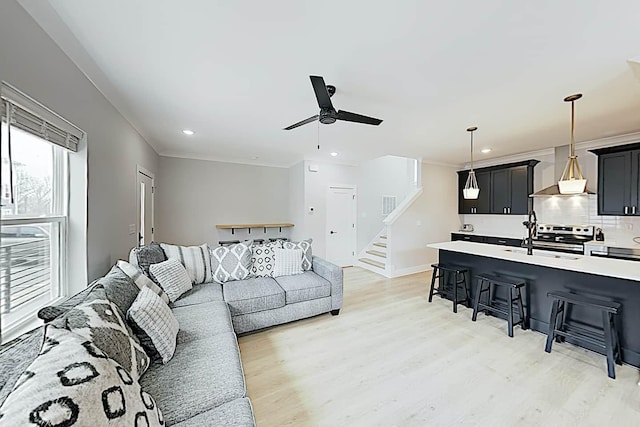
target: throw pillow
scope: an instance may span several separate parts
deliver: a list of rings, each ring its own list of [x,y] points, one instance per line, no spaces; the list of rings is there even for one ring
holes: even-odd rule
[[[204,244],[200,246],[177,246],[162,243],[161,246],[169,259],[178,259],[186,269],[194,285],[212,281],[211,268],[211,263],[208,245]]]
[[[302,258],[302,268],[305,272],[312,269],[312,238],[298,242],[283,242],[283,249],[301,249],[303,253]]]
[[[120,269],[115,264],[106,275],[98,279],[97,283],[103,286],[108,300],[116,304],[120,309],[125,314],[137,296],[139,289],[127,274],[126,274]]]
[[[149,276],[149,266],[153,264],[159,263],[167,260],[167,256],[160,244],[153,242],[148,245],[138,247],[133,249],[133,257],[129,258],[135,258],[136,263],[134,263],[143,273]]]
[[[192,289],[192,283],[188,273],[184,266],[177,259],[170,259],[161,263],[152,265],[150,267],[150,273],[160,285],[167,295],[170,301],[173,302],[177,300],[181,295],[191,289]]]
[[[169,298],[160,286],[159,286],[146,276],[137,268],[133,265],[120,259],[117,263],[117,267],[121,269],[126,275],[130,277],[137,287],[141,290],[146,287],[150,289],[155,293],[167,304],[169,303]]]
[[[275,260],[274,265],[274,277],[303,274],[302,265],[303,250],[299,249],[284,249],[276,248],[274,251]]]
[[[98,426],[117,425],[140,426],[164,426],[164,419],[152,396],[143,391],[137,380],[90,342],[77,334],[48,325],[45,332],[45,339],[39,355],[26,369],[0,409],[0,419],[3,425],[20,426],[34,425],[43,426]]]
[[[97,347],[123,367],[133,378],[138,379],[147,369],[150,361],[148,356],[127,324],[123,314],[117,305],[107,299],[103,286],[98,284],[86,301],[68,312],[63,316],[55,321],[55,326],[61,326],[90,340]]]
[[[138,296],[127,313],[127,318],[136,325],[136,328],[143,333],[141,340],[142,344],[147,348],[155,355],[159,355],[163,363],[166,363],[172,358],[175,351],[177,334],[179,329],[179,325],[177,320],[171,310],[154,292],[147,288],[143,288],[140,292]]]
[[[249,277],[251,268],[252,248],[252,241],[247,241],[227,246],[222,246],[210,249],[211,255],[211,263],[213,280],[221,284],[231,280],[243,280]]]
[[[252,267],[251,272],[253,277],[273,277],[274,262],[274,250],[277,248],[282,248],[282,241],[277,241],[261,245],[252,246]]]

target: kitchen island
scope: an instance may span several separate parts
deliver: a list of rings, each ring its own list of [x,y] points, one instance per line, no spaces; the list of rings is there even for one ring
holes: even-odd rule
[[[531,328],[546,334],[551,310],[551,300],[546,296],[549,291],[562,291],[577,292],[597,298],[622,303],[622,310],[618,317],[618,325],[623,353],[623,361],[640,368],[640,262],[586,256],[536,250],[532,256],[526,255],[526,248],[513,248],[461,241],[430,244],[429,247],[439,249],[439,263],[468,267],[472,281],[471,291],[474,298],[477,282],[474,278],[476,274],[484,273],[525,279],[527,283],[524,301],[529,313]],[[582,326],[600,328],[602,320],[599,314],[577,306],[570,311],[570,319]],[[495,295],[501,299],[500,288]]]

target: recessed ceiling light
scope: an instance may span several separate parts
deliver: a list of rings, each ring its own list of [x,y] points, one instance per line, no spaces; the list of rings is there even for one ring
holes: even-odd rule
[[[335,157],[339,154],[336,152],[331,152],[330,155],[334,157]]]
[[[491,151],[493,150],[490,148],[485,148],[480,151],[485,154],[492,152]]]
[[[186,129],[182,131],[184,134],[189,136],[194,135],[194,131],[187,129]]]

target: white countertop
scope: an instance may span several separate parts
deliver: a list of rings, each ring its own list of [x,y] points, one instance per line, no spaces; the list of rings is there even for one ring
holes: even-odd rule
[[[526,255],[526,248],[511,248],[503,246],[463,241],[446,242],[429,244],[428,247],[443,250],[506,260],[578,272],[630,280],[640,282],[640,262],[598,257],[559,253],[534,249],[534,256]]]
[[[472,235],[481,236],[493,237],[502,238],[519,239],[523,239],[526,233],[525,231],[520,235],[516,235],[512,233],[490,233],[492,232],[487,233],[472,231],[474,232],[464,231],[451,231],[451,233],[458,234]]]

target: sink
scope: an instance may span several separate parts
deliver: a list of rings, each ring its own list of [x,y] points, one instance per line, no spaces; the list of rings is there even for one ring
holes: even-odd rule
[[[560,254],[547,251],[533,250],[533,255],[537,256],[541,256],[551,258],[570,260],[577,260],[581,258],[575,256],[569,255]],[[509,252],[523,254],[527,255],[527,249],[505,249],[504,252]]]

